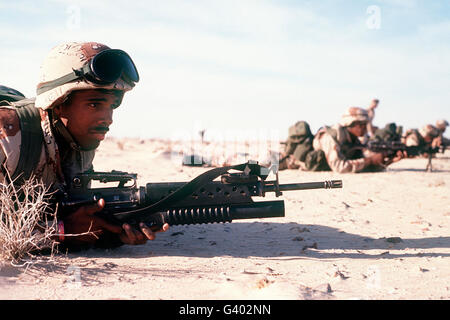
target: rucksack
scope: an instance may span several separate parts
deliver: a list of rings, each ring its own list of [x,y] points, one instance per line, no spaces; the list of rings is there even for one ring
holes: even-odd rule
[[[293,155],[297,160],[304,162],[306,158],[307,153],[313,150],[312,144],[314,137],[311,132],[310,127],[308,123],[304,121],[298,121],[288,129],[288,138],[285,144],[285,156]]]
[[[400,141],[402,134],[402,127],[398,126],[394,123],[387,123],[383,129],[377,129],[374,134],[370,139],[370,140],[375,141],[392,142],[390,141]]]
[[[305,163],[305,168],[309,171],[329,171],[331,170],[327,162],[325,154],[322,150],[314,150],[313,145],[314,136],[311,131],[308,123],[304,121],[298,121],[288,129],[288,138],[286,142],[285,153],[285,158],[292,154],[295,159]]]
[[[0,86],[0,102],[2,101],[6,101],[10,102],[19,101],[26,98],[25,97],[21,92],[20,92],[14,89],[1,85]]]
[[[11,177],[12,181],[16,179],[20,176],[19,182],[30,178],[40,159],[41,152],[44,138],[41,126],[41,119],[39,109],[34,106],[34,99],[23,99],[19,101],[11,102],[1,101],[0,105],[6,105],[14,107],[18,115],[21,133],[21,137],[20,154],[17,166]]]

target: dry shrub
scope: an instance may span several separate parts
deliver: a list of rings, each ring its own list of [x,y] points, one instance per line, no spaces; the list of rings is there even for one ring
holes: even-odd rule
[[[41,182],[32,177],[24,182],[21,186],[16,186],[13,182],[9,183],[0,183],[0,198],[1,202],[0,223],[0,258],[11,261],[12,264],[22,261],[26,258],[33,258],[35,252],[46,249],[54,250],[56,242],[50,238],[56,233],[57,227],[56,212],[52,212],[48,201],[49,195],[49,189]]]

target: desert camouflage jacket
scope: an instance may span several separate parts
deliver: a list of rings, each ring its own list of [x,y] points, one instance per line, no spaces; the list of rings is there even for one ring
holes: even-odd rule
[[[72,178],[74,174],[85,171],[92,168],[92,162],[96,151],[83,151],[75,150],[61,138],[55,135],[55,131],[51,124],[48,112],[40,109],[41,124],[44,140],[42,146],[39,160],[33,171],[36,178],[40,180],[53,191],[64,187],[67,181]],[[4,182],[6,174],[12,176],[16,169],[18,164],[21,150],[21,132],[19,119],[14,107],[14,103],[10,104],[1,101],[0,106],[0,161],[2,165],[2,170],[0,170],[0,182]],[[16,103],[33,103],[33,99],[27,99],[28,101],[23,100]]]
[[[362,152],[358,157],[354,155],[352,156],[347,153],[352,146],[360,146],[360,143],[358,139],[353,139],[349,132],[343,127],[339,125],[336,125],[331,128],[324,127],[319,130],[316,135],[313,142],[313,146],[315,150],[322,150],[325,154],[328,164],[332,171],[340,173],[361,172],[365,167],[364,160]]]
[[[406,146],[411,147],[417,147],[424,152],[426,152],[431,145],[431,143],[427,143],[423,137],[417,129],[410,129],[406,131],[404,136],[402,137],[402,141]]]

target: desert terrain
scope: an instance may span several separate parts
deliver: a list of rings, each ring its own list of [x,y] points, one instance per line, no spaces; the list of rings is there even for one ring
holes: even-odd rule
[[[156,239],[139,246],[125,246],[109,250],[92,249],[82,252],[56,255],[51,258],[18,267],[5,262],[0,263],[0,299],[204,299],[210,300],[233,299],[281,299],[290,300],[313,299],[450,299],[450,150],[433,160],[433,172],[425,172],[426,159],[405,159],[390,166],[384,173],[341,174],[326,172],[304,172],[296,170],[286,170],[279,173],[280,183],[308,182],[338,179],[343,181],[343,189],[290,191],[283,192],[287,216],[280,218],[239,220],[232,223],[182,226],[173,226],[167,232],[158,234]],[[118,170],[137,173],[139,186],[147,182],[188,181],[211,168],[182,166],[180,157],[174,156],[175,145],[163,140],[150,140],[109,138],[103,142],[97,153],[94,163],[96,171]]]

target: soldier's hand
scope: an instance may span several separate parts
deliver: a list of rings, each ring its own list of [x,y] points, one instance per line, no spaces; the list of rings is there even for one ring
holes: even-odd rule
[[[379,165],[383,165],[385,161],[384,162],[385,158],[384,154],[380,153],[374,153],[369,156],[365,158],[366,165],[375,165],[375,166]]]
[[[384,164],[386,166],[399,161],[402,159],[407,157],[407,152],[405,151],[398,150],[395,156],[386,160]]]
[[[105,205],[104,199],[100,199],[97,203],[90,205],[82,206],[72,213],[68,215],[63,219],[64,225],[65,242],[77,245],[90,244],[94,244],[95,242],[104,231],[107,231],[118,234],[122,233],[122,228],[119,226],[111,224],[99,217],[95,216],[95,213],[101,211]]]
[[[157,232],[166,232],[169,228],[169,226],[166,222],[159,230],[153,230],[149,227],[143,223],[140,224],[140,230],[137,230],[128,224],[126,223],[122,225],[123,231],[119,237],[124,244],[135,245],[143,244],[147,242],[147,240],[154,240]]]
[[[404,158],[407,158],[407,153],[408,152],[399,150],[394,158],[392,158],[392,163],[397,162]]]
[[[439,136],[437,137],[432,140],[431,147],[433,149],[440,147],[442,144],[442,136]]]

